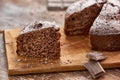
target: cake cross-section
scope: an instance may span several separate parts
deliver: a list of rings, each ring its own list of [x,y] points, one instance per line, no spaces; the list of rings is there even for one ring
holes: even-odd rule
[[[70,6],[68,8],[65,15],[65,25],[64,30],[66,35],[68,36],[79,35],[84,34],[88,34],[91,26],[92,26],[93,23],[96,18],[99,14],[99,13],[101,10],[103,6],[106,2],[106,0],[81,0],[79,1],[78,1],[74,3]]]
[[[90,40],[92,47],[92,49],[97,50],[102,50],[111,51],[120,50],[120,1],[118,0],[111,0],[105,4],[102,9],[102,11],[101,11],[99,16],[97,17],[90,30]]]
[[[56,59],[60,58],[60,34],[59,32],[60,28],[55,24],[57,23],[46,21],[38,21],[40,22],[36,22],[33,24],[29,25],[29,26],[24,28],[21,32],[19,36],[17,38],[17,52],[18,56],[22,56],[37,57],[41,58]]]

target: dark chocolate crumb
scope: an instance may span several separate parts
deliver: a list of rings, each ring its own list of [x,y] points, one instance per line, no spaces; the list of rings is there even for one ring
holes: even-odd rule
[[[44,25],[41,23],[37,23],[39,24],[35,24],[34,27],[35,28],[40,28]]]

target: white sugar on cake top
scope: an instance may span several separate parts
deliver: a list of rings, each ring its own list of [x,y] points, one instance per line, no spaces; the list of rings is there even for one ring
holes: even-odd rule
[[[36,22],[31,24],[23,29],[20,34],[22,34],[32,31],[45,28],[54,27],[55,29],[59,29],[59,27],[55,22],[43,21],[38,21],[40,22]]]
[[[70,6],[68,8],[66,12],[67,15],[70,15],[76,12],[82,11],[84,9],[95,4],[96,3],[101,3],[107,1],[105,0],[82,0],[78,1],[74,3]]]
[[[111,3],[120,7],[120,0],[108,0],[108,3]]]
[[[102,11],[101,11],[99,16],[98,16],[94,22],[92,27],[91,28],[90,32],[91,34],[104,35],[119,34],[120,34],[120,9],[119,5],[120,7],[120,3],[119,1],[116,5],[116,3],[115,3],[110,2],[106,3],[103,7]]]

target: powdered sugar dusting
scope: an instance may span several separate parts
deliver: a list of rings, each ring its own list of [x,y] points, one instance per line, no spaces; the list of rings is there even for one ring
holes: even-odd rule
[[[104,5],[102,11],[101,11],[99,16],[97,18],[93,24],[92,28],[91,26],[90,34],[103,35],[119,34],[120,34],[120,9],[119,5],[120,7],[120,2],[116,2],[119,0],[115,0],[115,2],[113,2],[113,3],[109,1],[109,2]]]
[[[55,29],[59,29],[59,27],[55,22],[43,21],[38,21],[40,22],[33,23],[23,29],[20,34],[23,34],[31,31],[45,28],[54,27]],[[35,24],[41,24],[41,27],[39,27],[35,28]]]
[[[120,7],[120,0],[108,0],[109,3],[112,3]]]
[[[105,0],[81,0],[79,1],[78,1],[74,3],[70,6],[68,8],[66,12],[67,15],[70,15],[76,12],[81,11],[86,8],[95,4],[96,2],[97,4],[105,2]]]

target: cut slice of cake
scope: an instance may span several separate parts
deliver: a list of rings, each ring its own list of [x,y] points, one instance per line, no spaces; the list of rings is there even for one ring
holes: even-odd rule
[[[70,6],[68,8],[65,15],[65,25],[64,30],[66,35],[69,36],[75,35],[88,34],[89,32],[89,30],[97,16],[99,15],[99,13],[101,10],[103,6],[106,2],[106,0],[81,0],[79,1],[78,1],[74,3]]]
[[[37,22],[33,24],[29,25],[31,26],[26,27],[22,30],[20,34],[17,38],[17,52],[18,56],[24,56],[37,57],[41,58],[56,59],[60,58],[60,34],[59,32],[60,28],[53,22],[44,21],[40,21],[38,22]]]
[[[110,1],[106,3],[103,7],[102,11],[101,11],[99,16],[98,16],[93,24],[93,25],[90,30],[90,40],[92,47],[92,49],[98,50],[102,50],[111,51],[120,50],[120,1],[118,0],[108,0]]]

